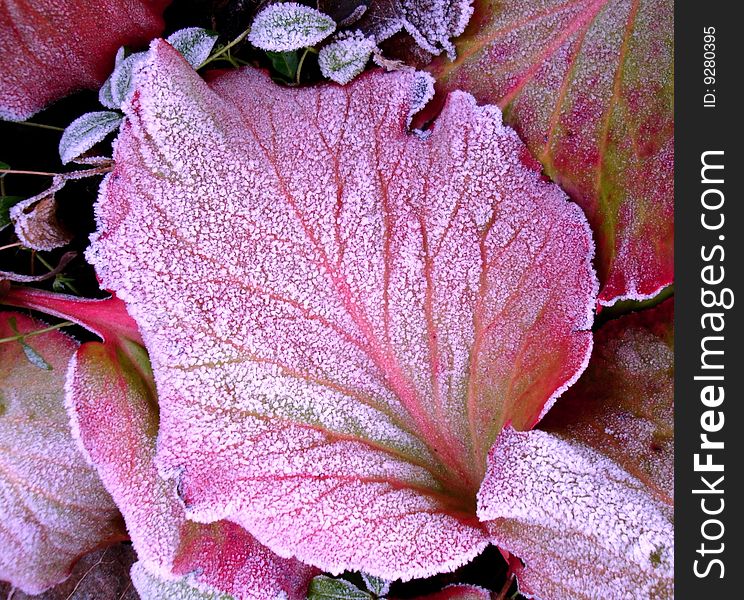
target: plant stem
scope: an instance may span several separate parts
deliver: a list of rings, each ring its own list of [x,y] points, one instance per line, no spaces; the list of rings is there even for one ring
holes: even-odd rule
[[[228,51],[233,47],[244,39],[248,35],[250,31],[250,27],[245,30],[237,37],[208,58],[197,67],[196,70],[199,70]]]
[[[54,131],[63,132],[65,128],[50,125],[32,122],[26,121],[21,121],[13,123],[17,125],[22,125],[45,129]]]
[[[12,169],[0,169],[0,174],[5,174],[28,175],[49,176],[53,177],[57,175],[56,173],[37,171],[18,170]]]
[[[301,75],[302,68],[306,57],[308,53],[312,52],[317,54],[318,51],[311,47],[306,47],[299,61],[296,73],[295,82],[296,85],[300,85]]]
[[[0,251],[2,251],[4,250],[22,246],[22,244],[21,242],[18,242],[10,244],[0,247]]]
[[[22,340],[26,338],[43,334],[55,330],[74,325],[76,324],[68,320],[64,322],[41,329],[4,338],[0,338],[0,343],[4,343]]]
[[[504,584],[501,590],[498,594],[494,596],[494,600],[505,600],[513,582],[514,577],[513,573],[508,575]]]

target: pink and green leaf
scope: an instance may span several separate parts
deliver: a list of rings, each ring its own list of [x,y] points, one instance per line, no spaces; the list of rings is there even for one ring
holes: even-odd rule
[[[73,438],[64,404],[64,382],[68,362],[78,347],[77,342],[56,330],[36,335],[27,335],[44,328],[45,324],[18,313],[2,312],[0,316],[0,338],[4,339],[26,334],[25,340],[0,342],[0,506],[0,578],[29,593],[40,593],[65,579],[70,573],[77,559],[98,547],[125,537],[117,509],[92,468],[86,463]]]
[[[489,454],[489,469],[478,497],[478,516],[488,525],[493,543],[519,557],[525,566],[517,571],[520,590],[529,596],[557,600],[588,600],[632,597],[665,599],[673,597],[673,526],[669,506],[658,498],[648,486],[599,452],[585,445],[539,430],[519,432],[507,427],[502,433]]]
[[[475,514],[475,496],[486,469],[487,452],[505,423],[529,429],[584,369],[589,354],[596,283],[591,264],[593,245],[584,215],[561,191],[524,165],[525,148],[494,107],[478,107],[469,95],[455,92],[427,136],[407,131],[407,122],[426,94],[426,80],[413,73],[368,73],[346,87],[281,88],[253,68],[213,75],[207,85],[166,42],[155,41],[140,73],[115,152],[116,170],[105,179],[97,206],[98,227],[88,254],[105,288],[115,290],[139,325],[151,357],[158,386],[160,418],[157,461],[162,474],[177,480],[189,517],[204,522],[233,519],[281,556],[293,556],[334,573],[356,569],[389,579],[419,577],[458,567],[482,551],[488,539]]]
[[[481,101],[497,103],[505,112],[505,120],[514,127],[552,179],[584,208],[597,240],[597,268],[602,286],[599,301],[607,306],[620,299],[643,299],[654,295],[673,280],[673,17],[671,0],[551,0],[536,2],[529,0],[477,0],[470,27],[457,43],[457,61],[437,58],[429,68],[443,92],[463,88]]]
[[[222,598],[222,592],[243,599],[259,600],[280,595],[292,600],[300,600],[314,570],[296,562],[276,556],[236,524],[225,521],[209,524],[198,524],[187,520],[175,484],[160,477],[154,463],[158,418],[156,394],[147,356],[143,348],[133,344],[125,351],[117,345],[92,342],[81,346],[70,365],[67,382],[67,400],[75,433],[124,516],[128,530],[142,567],[151,576],[132,574],[137,588],[152,589],[153,582],[162,579],[162,586],[176,586],[171,597],[179,597],[175,590],[218,590],[217,598]]]
[[[594,350],[588,368],[579,380],[561,399],[540,424],[540,428],[569,440],[583,443],[602,453],[640,480],[661,499],[671,505],[674,487],[674,404],[673,386],[674,358],[673,299],[668,299],[657,307],[630,314],[608,322],[596,333]]]
[[[3,91],[0,101],[0,119],[23,120],[70,93],[84,88],[96,88],[101,85],[112,70],[117,49],[124,45],[142,45],[161,33],[163,27],[162,12],[169,0],[106,0],[93,5],[75,0],[34,0],[34,2],[3,2],[0,6],[0,54],[3,58],[3,67],[0,71],[0,87]]]

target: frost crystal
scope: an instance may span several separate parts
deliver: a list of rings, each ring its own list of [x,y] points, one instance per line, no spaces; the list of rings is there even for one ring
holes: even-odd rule
[[[170,35],[166,40],[178,51],[179,51],[189,64],[196,69],[208,58],[218,38],[217,34],[202,28],[196,27],[192,27],[179,30]]]
[[[521,590],[538,597],[571,600],[642,598],[673,598],[673,528],[667,506],[650,495],[645,485],[599,453],[579,443],[572,443],[542,431],[517,432],[512,429],[505,429],[489,455],[489,469],[478,497],[478,514],[482,521],[489,521],[494,543],[520,557],[525,563],[524,571],[518,575]],[[632,595],[627,591],[632,584]]]
[[[87,255],[106,288],[115,290],[139,325],[153,361],[161,412],[157,459],[161,474],[177,479],[189,517],[206,523],[226,518],[241,525],[272,550],[336,573],[350,568],[388,579],[420,577],[457,568],[482,551],[488,539],[474,512],[475,495],[485,471],[487,451],[506,421],[527,428],[585,366],[589,351],[596,282],[591,265],[593,246],[583,213],[558,189],[522,163],[525,150],[514,131],[504,127],[498,107],[479,107],[468,94],[453,93],[426,139],[408,132],[407,119],[421,98],[419,78],[412,72],[369,72],[347,85],[289,89],[274,84],[265,73],[250,68],[221,73],[205,83],[168,44],[156,40],[141,71],[115,151],[116,169],[105,179],[96,208],[98,228]]]
[[[278,52],[291,51],[306,47],[313,46],[328,37],[335,31],[336,25],[332,19],[319,11],[297,3],[288,2],[270,5],[256,16],[248,38],[253,45],[264,50]]]
[[[346,37],[338,39],[323,47],[319,53],[318,62],[322,73],[325,77],[343,85],[348,83],[355,77],[363,71],[376,46],[374,40],[359,33],[355,33]]]
[[[79,157],[105,138],[109,134],[118,128],[122,120],[122,115],[116,112],[108,111],[88,112],[76,119],[66,128],[61,137],[59,145],[59,153],[63,164],[67,164]]]

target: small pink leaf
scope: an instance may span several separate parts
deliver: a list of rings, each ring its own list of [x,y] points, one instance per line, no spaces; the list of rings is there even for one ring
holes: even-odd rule
[[[24,338],[24,343],[12,342],[0,343],[0,513],[0,579],[9,581],[27,593],[39,593],[65,579],[78,558],[101,545],[124,537],[118,512],[94,470],[87,465],[71,434],[65,409],[63,388],[67,364],[78,344],[57,330]],[[0,316],[0,339],[26,333],[44,328],[44,324],[17,313],[2,312]],[[31,362],[24,351],[25,343],[47,367]]]
[[[487,451],[506,422],[529,428],[586,366],[591,344],[590,328],[596,291],[590,234],[581,210],[521,161],[525,148],[494,107],[477,107],[470,96],[455,92],[428,136],[407,132],[408,115],[420,96],[419,78],[412,72],[366,74],[345,87],[281,88],[260,71],[248,69],[215,75],[207,86],[168,44],[156,40],[140,73],[116,150],[116,169],[104,181],[97,207],[98,228],[88,255],[105,287],[117,291],[141,327],[157,376],[161,419],[158,458],[162,473],[178,479],[189,516],[199,521],[236,520],[279,555],[291,555],[332,572],[360,570],[389,579],[418,577],[457,567],[481,552],[487,541],[475,514],[475,497],[485,470]]]
[[[456,62],[438,58],[429,68],[443,92],[461,88],[472,93],[479,101],[497,103],[551,178],[584,208],[597,238],[597,267],[602,286],[599,301],[607,306],[622,298],[641,299],[653,296],[673,281],[673,157],[674,147],[673,94],[673,2],[669,0],[510,0],[503,2],[475,0],[474,24],[458,41]]]
[[[630,589],[632,597],[663,599],[673,597],[673,526],[668,506],[649,493],[647,486],[598,452],[580,443],[573,443],[543,431],[519,432],[507,427],[501,434],[489,455],[489,469],[478,496],[478,514],[491,530],[493,543],[521,558],[526,567],[518,574],[520,589],[530,595],[557,600],[619,600],[627,597]]]
[[[610,321],[600,328],[595,337],[595,348],[587,370],[540,424],[540,428],[570,440],[586,444],[607,456],[641,481],[662,500],[672,505],[674,486],[674,404],[673,299],[668,299],[655,308],[641,311]]]
[[[0,54],[3,58],[3,67],[0,71],[0,87],[3,91],[0,101],[0,118],[12,120],[24,120],[53,102],[76,90],[100,86],[112,70],[117,49],[123,45],[139,46],[161,33],[163,26],[161,14],[169,0],[107,0],[90,5],[76,0],[34,0],[34,2],[3,2],[0,6]]]
[[[156,395],[145,349],[130,343],[126,345],[126,354],[121,346],[92,342],[81,346],[70,365],[67,382],[67,400],[75,433],[123,514],[135,549],[141,562],[155,576],[170,581],[187,576],[194,586],[205,586],[245,599],[259,600],[284,594],[287,599],[300,600],[314,571],[298,562],[277,557],[236,524],[225,521],[204,525],[187,521],[174,482],[161,479],[154,464],[156,438],[158,427]]]

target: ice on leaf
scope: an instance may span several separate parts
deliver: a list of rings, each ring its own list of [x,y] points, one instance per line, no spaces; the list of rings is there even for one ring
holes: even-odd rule
[[[67,364],[79,345],[60,331],[51,331],[43,334],[30,336],[20,341],[0,343],[0,504],[0,580],[5,580],[29,594],[37,594],[65,579],[78,558],[100,546],[123,537],[119,513],[95,472],[86,462],[71,433],[64,403],[64,383]],[[0,339],[43,329],[45,324],[18,313],[4,312],[0,314]],[[46,366],[30,361],[27,347]]]
[[[671,506],[674,494],[674,366],[673,299],[668,299],[657,307],[629,314],[608,322],[596,332],[594,351],[587,370],[541,423],[540,428],[570,440],[583,443],[604,454],[647,485],[649,490]]]
[[[478,554],[489,540],[475,513],[475,497],[485,472],[487,452],[505,423],[529,428],[586,366],[591,345],[591,322],[596,290],[590,232],[581,210],[525,163],[526,150],[494,106],[479,107],[468,94],[453,93],[427,137],[407,130],[408,113],[420,97],[419,79],[413,72],[367,73],[348,85],[290,89],[273,84],[266,73],[249,68],[218,74],[206,84],[166,42],[154,41],[125,111],[128,116],[115,149],[116,168],[104,181],[96,208],[98,227],[87,255],[106,289],[115,290],[138,323],[151,356],[158,387],[160,415],[157,462],[161,473],[177,481],[189,517],[206,523],[230,518],[281,556],[292,556],[336,574],[348,568],[388,579],[421,577],[458,567]]]
[[[293,2],[282,2],[268,6],[255,17],[248,38],[253,45],[264,50],[276,52],[290,51],[315,45],[329,36],[335,31],[336,25],[332,19],[318,10]]]
[[[217,34],[203,28],[195,27],[191,27],[176,31],[167,38],[167,41],[177,50],[182,54],[186,60],[192,67],[197,68],[208,58],[218,38]]]
[[[71,162],[100,142],[109,134],[118,129],[122,119],[121,114],[111,111],[98,111],[86,113],[76,119],[67,127],[60,138],[59,149],[60,157],[64,165]]]
[[[175,483],[159,477],[154,461],[158,421],[155,387],[147,356],[143,348],[133,343],[120,344],[91,342],[80,347],[70,364],[66,384],[68,409],[75,434],[123,514],[129,534],[140,561],[142,572],[132,571],[135,584],[145,598],[224,598],[224,593],[242,600],[263,600],[282,596],[288,600],[302,600],[309,580],[316,571],[293,560],[278,557],[236,524],[225,521],[209,524],[199,524],[187,520]],[[195,595],[199,591],[217,590],[214,595]],[[164,595],[156,596],[156,589],[162,589]]]
[[[0,7],[0,54],[3,58],[3,66],[0,70],[0,119],[24,120],[53,102],[77,90],[87,88],[96,89],[102,84],[112,69],[117,48],[123,45],[140,46],[159,34],[163,29],[162,11],[169,2],[165,0],[103,0],[92,4],[76,0],[35,0],[31,2],[1,2]]]
[[[495,544],[519,557],[526,565],[518,574],[519,588],[530,596],[560,600],[621,600],[630,596],[640,598],[669,599],[673,597],[673,526],[667,505],[653,496],[647,486],[596,450],[540,430],[519,432],[507,427],[501,434],[489,456],[489,469],[478,497],[478,515],[489,527]]]
[[[348,83],[363,71],[376,46],[374,40],[360,33],[356,33],[336,40],[324,46],[319,52],[318,61],[322,74],[327,78],[343,85]]]
[[[606,306],[620,299],[643,299],[652,297],[673,281],[673,174],[674,140],[673,101],[673,0],[579,0],[574,2],[519,0],[495,3],[490,0],[476,0],[474,21],[480,24],[458,39],[460,57],[455,63],[438,57],[429,67],[442,91],[462,89],[472,93],[481,102],[497,103],[550,177],[584,208],[597,240],[597,269],[602,286],[599,299]]]

